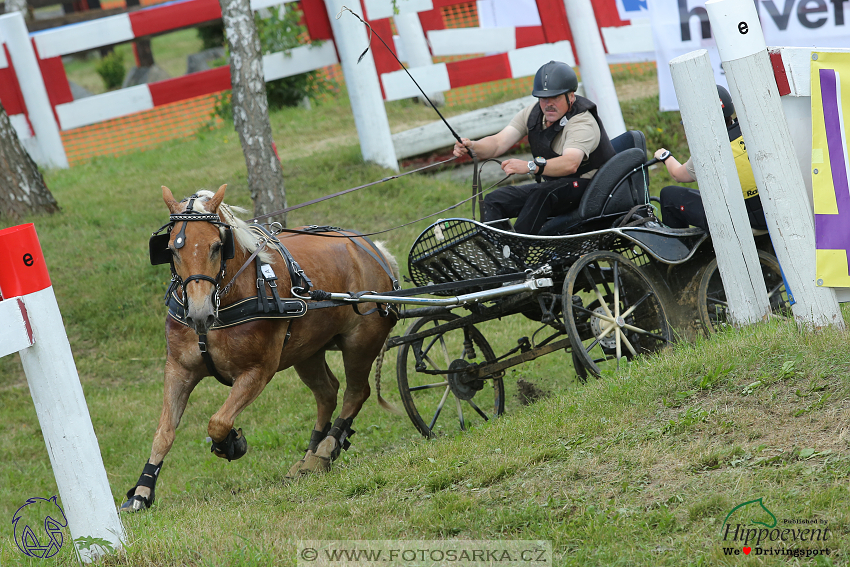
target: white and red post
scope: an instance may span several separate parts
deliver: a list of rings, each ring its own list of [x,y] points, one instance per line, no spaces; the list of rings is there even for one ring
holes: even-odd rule
[[[0,293],[4,299],[0,304],[0,357],[19,352],[32,396],[72,538],[95,538],[109,542],[114,550],[121,549],[126,534],[119,519],[73,357],[35,229],[32,223],[0,230]],[[76,548],[84,562],[91,562],[108,551],[96,545],[86,549]]]

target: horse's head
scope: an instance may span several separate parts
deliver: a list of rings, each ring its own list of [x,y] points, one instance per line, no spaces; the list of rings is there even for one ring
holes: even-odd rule
[[[229,227],[219,219],[218,211],[225,193],[226,185],[222,185],[212,197],[195,195],[179,203],[167,187],[162,187],[163,198],[170,212],[173,225],[169,233],[168,250],[171,254],[174,272],[182,283],[186,305],[186,323],[200,335],[206,334],[215,322],[219,288],[228,256],[232,258],[232,238]]]

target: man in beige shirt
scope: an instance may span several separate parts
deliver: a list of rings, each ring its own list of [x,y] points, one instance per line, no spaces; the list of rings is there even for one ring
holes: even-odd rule
[[[474,141],[465,138],[454,146],[454,155],[460,157],[471,147],[479,159],[487,159],[502,155],[527,135],[534,159],[528,162],[518,159],[508,159],[501,163],[506,174],[529,174],[535,176],[537,183],[519,186],[502,187],[486,195],[482,206],[484,223],[516,217],[515,231],[527,234],[536,234],[549,217],[561,215],[578,206],[585,189],[598,168],[615,154],[594,103],[575,94],[578,84],[576,74],[568,64],[551,61],[539,69],[535,77],[533,95],[539,99],[539,103],[525,108],[499,133]],[[510,223],[492,223],[499,228],[510,228]]]

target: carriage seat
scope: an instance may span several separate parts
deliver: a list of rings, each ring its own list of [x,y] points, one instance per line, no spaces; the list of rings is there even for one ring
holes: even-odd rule
[[[646,138],[643,132],[638,130],[630,130],[610,140],[616,153],[620,153],[628,149],[634,148],[638,148],[642,150],[646,153]]]
[[[578,207],[568,213],[549,219],[540,230],[539,235],[550,236],[564,234],[586,220],[626,213],[637,204],[643,203],[645,191],[643,174],[639,171],[624,180],[628,174],[646,162],[645,150],[633,147],[616,154],[597,171],[584,193]]]

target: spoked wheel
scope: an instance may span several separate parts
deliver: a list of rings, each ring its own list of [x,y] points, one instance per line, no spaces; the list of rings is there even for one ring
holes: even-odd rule
[[[657,292],[651,283],[634,264],[619,254],[606,251],[597,251],[582,257],[570,269],[564,282],[563,299],[565,318],[574,355],[587,371],[599,377],[602,368],[616,368],[621,358],[631,359],[639,354],[656,352],[671,342],[672,336],[664,308]]]
[[[700,319],[706,330],[710,333],[718,331],[727,325],[728,307],[725,290],[715,257],[705,268],[700,282],[698,294],[698,306]],[[758,249],[759,260],[766,285],[771,312],[777,315],[787,315],[792,310],[778,261],[772,254]]]
[[[491,347],[482,334],[471,324],[456,329],[442,330],[414,342],[402,345],[398,354],[397,375],[399,390],[406,411],[416,427],[425,437],[433,437],[440,429],[447,431],[454,427],[466,430],[471,426],[485,422],[502,414],[505,406],[504,386],[502,377],[467,381],[463,369],[473,364],[496,359]],[[414,335],[459,319],[456,314],[421,317],[410,327],[405,336]]]

